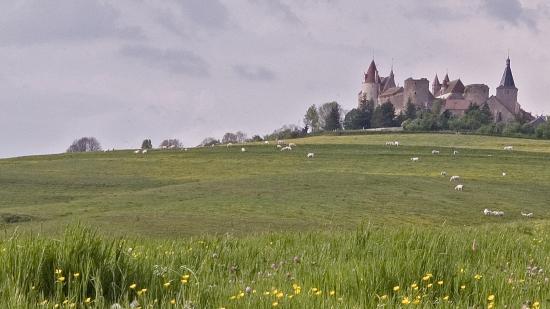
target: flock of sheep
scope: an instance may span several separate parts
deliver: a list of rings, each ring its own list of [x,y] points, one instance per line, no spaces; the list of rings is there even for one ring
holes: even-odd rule
[[[504,211],[492,211],[488,209],[484,209],[483,213],[487,216],[504,216]],[[454,190],[459,191],[464,191],[464,184],[457,184],[454,188]],[[450,176],[450,182],[460,181],[460,176],[456,175]],[[393,145],[398,146],[400,142],[396,141],[389,141],[384,145]],[[533,213],[527,213],[521,212],[521,215],[529,218],[533,217]],[[503,149],[509,151],[513,151],[513,146],[504,146]],[[409,159],[413,162],[417,162],[421,159],[418,157],[412,157]],[[439,155],[440,151],[435,149],[431,151],[432,155]],[[459,154],[458,150],[453,150],[452,155],[455,156]],[[439,175],[447,177],[447,171],[443,171]],[[502,176],[506,176],[507,174],[506,172],[502,172]]]

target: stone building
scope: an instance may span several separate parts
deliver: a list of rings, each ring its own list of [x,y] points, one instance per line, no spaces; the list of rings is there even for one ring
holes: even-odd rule
[[[471,84],[465,86],[460,79],[450,80],[448,73],[440,84],[437,74],[436,74],[430,91],[429,81],[425,78],[416,79],[410,78],[406,79],[402,88],[395,85],[393,66],[388,77],[380,77],[373,59],[365,75],[361,90],[358,95],[359,106],[371,100],[376,106],[389,101],[393,104],[397,113],[403,111],[408,101],[420,108],[431,108],[432,102],[437,99],[443,102],[441,112],[448,111],[454,115],[460,116],[464,114],[471,104],[482,105],[487,103],[496,122],[513,120],[519,117],[529,120],[533,118],[530,114],[522,110],[517,100],[518,90],[515,85],[510,65],[510,59],[507,59],[505,69],[500,84],[496,90],[496,95],[490,96],[488,86],[484,84]]]

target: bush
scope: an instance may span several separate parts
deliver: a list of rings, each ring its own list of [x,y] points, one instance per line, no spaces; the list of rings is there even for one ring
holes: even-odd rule
[[[146,140],[143,140],[142,144],[141,149],[151,149],[153,148],[152,143],[153,142],[149,139],[144,139]]]
[[[162,141],[159,147],[162,148],[181,148],[182,146],[182,142],[177,139],[166,139]]]

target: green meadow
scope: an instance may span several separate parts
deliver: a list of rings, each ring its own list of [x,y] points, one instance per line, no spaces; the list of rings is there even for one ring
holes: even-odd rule
[[[116,303],[125,308],[168,308],[503,308],[545,308],[550,306],[550,240],[550,141],[452,134],[377,134],[341,136],[319,136],[287,141],[297,144],[291,152],[281,152],[275,142],[178,150],[155,150],[136,155],[132,150],[98,153],[44,155],[0,160],[0,222],[4,231],[0,244],[0,308],[109,308]],[[485,208],[505,212],[503,217],[482,215]],[[385,141],[399,141],[400,147],[386,146]],[[448,181],[451,175],[460,175],[460,182]],[[453,190],[456,184],[464,184],[464,191]],[[502,150],[510,144],[514,151]],[[521,213],[534,213],[531,219]],[[315,158],[305,157],[313,151]]]

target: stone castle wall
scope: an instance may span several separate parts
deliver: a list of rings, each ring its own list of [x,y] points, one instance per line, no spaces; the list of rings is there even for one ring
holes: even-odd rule
[[[425,107],[430,105],[433,100],[433,96],[429,89],[429,82],[426,78],[416,79],[408,78],[410,79],[405,80],[403,99],[403,104],[407,104],[409,98],[413,104],[420,107]]]
[[[464,98],[471,103],[480,106],[486,102],[489,98],[489,88],[487,85],[481,84],[474,84],[466,86],[464,93]]]

